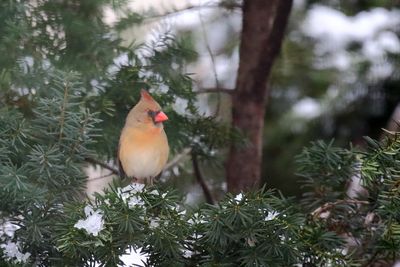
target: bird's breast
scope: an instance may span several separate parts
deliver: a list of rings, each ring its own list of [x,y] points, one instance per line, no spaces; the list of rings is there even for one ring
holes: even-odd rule
[[[169,149],[166,135],[162,129],[155,129],[151,131],[144,131],[128,127],[122,131],[120,141],[119,158],[123,168],[127,176],[143,179],[157,176],[162,170],[168,158]]]

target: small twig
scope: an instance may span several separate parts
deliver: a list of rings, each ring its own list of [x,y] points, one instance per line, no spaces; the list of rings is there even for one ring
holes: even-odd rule
[[[216,5],[205,5],[201,6],[195,5],[191,5],[184,8],[170,11],[162,14],[156,14],[143,18],[146,20],[151,20],[168,17],[170,16],[174,16],[187,11],[199,9],[208,8],[217,8],[220,6]]]
[[[113,172],[108,173],[110,174],[106,174],[98,177],[92,178],[91,179],[89,176],[88,181],[91,181],[103,179],[108,177],[114,174]]]
[[[166,164],[163,170],[164,171],[165,171],[170,169],[179,163],[184,157],[190,153],[191,149],[189,148],[184,148],[181,153],[178,154]]]
[[[333,202],[328,202],[319,207],[312,212],[311,211],[311,215],[314,217],[318,217],[321,214],[333,208],[338,205],[343,204],[361,204],[366,205],[371,204],[367,201],[365,201],[354,199],[342,199],[344,200],[340,200]]]
[[[194,92],[194,93],[198,94],[215,93],[219,93],[232,94],[234,93],[234,89],[224,88],[203,88],[201,89]]]
[[[391,131],[384,128],[381,128],[382,131],[387,134],[391,136],[395,136],[400,134],[398,131]]]
[[[400,127],[400,103],[398,103],[391,115],[389,121],[388,121],[386,126],[384,130],[384,128],[381,129],[385,132],[381,134],[381,138],[379,139],[383,140],[385,136],[385,135],[389,134],[389,136],[393,136],[395,137],[399,135]]]
[[[243,7],[239,4],[232,4],[234,3],[227,5],[229,4],[224,5],[220,4],[216,5],[190,5],[184,8],[170,11],[162,14],[156,14],[149,16],[145,17],[144,20],[151,20],[168,17],[177,15],[181,13],[193,10],[208,8],[209,9],[224,8],[230,10],[236,9],[240,9]]]
[[[110,170],[112,173],[113,174],[119,175],[119,173],[118,169],[115,168],[103,162],[96,159],[87,157],[86,159],[85,157],[85,160],[86,162],[101,166],[103,168]]]
[[[214,56],[213,52],[210,46],[207,34],[205,27],[205,24],[200,10],[198,13],[199,14],[199,18],[201,25],[202,32],[206,47],[207,50],[211,60],[212,68],[213,73],[216,87],[219,88],[220,84],[217,71],[216,68],[216,60]],[[217,103],[215,115],[219,116],[221,105],[221,97],[220,93],[217,93]]]
[[[213,205],[215,202],[211,193],[201,173],[198,162],[196,154],[192,151],[191,155],[194,173],[197,181],[198,181],[203,191],[207,203]]]

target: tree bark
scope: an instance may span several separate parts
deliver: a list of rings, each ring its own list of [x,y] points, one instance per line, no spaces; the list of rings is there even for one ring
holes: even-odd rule
[[[262,135],[264,124],[264,116],[268,93],[267,82],[274,60],[279,52],[292,5],[292,0],[245,0],[243,6],[243,21],[240,50],[240,61],[236,83],[236,87],[232,96],[232,126],[238,128],[246,136],[247,140],[246,145],[234,144],[231,145],[226,167],[228,191],[235,193],[242,191],[246,191],[259,186],[261,178],[262,144]]]

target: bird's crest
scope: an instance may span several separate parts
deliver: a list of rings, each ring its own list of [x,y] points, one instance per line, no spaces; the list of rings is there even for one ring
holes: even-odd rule
[[[141,89],[141,99],[148,101],[154,101],[153,97],[144,89]]]

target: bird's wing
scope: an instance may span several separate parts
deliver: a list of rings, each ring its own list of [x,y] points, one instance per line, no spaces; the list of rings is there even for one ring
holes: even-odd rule
[[[118,145],[117,156],[117,162],[118,166],[119,174],[122,179],[126,179],[127,177],[127,176],[124,170],[121,162],[119,157],[120,143],[120,141]]]

